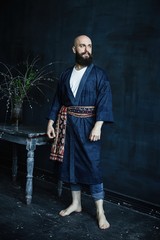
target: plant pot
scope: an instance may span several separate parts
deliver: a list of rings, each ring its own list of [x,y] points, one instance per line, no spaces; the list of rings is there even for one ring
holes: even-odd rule
[[[18,128],[19,124],[22,123],[22,103],[16,103],[18,104],[14,104],[11,110],[11,124]]]

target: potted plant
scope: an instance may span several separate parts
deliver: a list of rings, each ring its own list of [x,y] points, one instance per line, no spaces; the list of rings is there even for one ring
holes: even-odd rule
[[[0,78],[1,82],[0,87],[0,100],[5,99],[6,99],[6,112],[8,112],[10,108],[11,112],[11,118],[12,122],[18,125],[19,120],[21,117],[22,108],[24,100],[27,100],[29,104],[30,108],[32,108],[31,100],[33,97],[31,98],[30,93],[32,89],[36,89],[39,93],[45,96],[43,90],[44,87],[49,87],[50,85],[49,83],[55,81],[56,77],[53,71],[52,66],[54,63],[52,62],[42,67],[38,68],[38,63],[40,60],[39,56],[35,58],[31,60],[33,61],[29,61],[29,57],[25,62],[19,64],[15,67],[9,67],[5,64],[1,62],[0,63],[2,70],[0,70]]]

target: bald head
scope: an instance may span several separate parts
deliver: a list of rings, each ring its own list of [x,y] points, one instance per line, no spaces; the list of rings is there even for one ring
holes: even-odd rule
[[[75,47],[80,44],[84,42],[86,42],[91,45],[92,45],[92,41],[91,40],[88,36],[84,35],[79,35],[81,36],[77,36],[74,40],[74,45]]]
[[[74,53],[78,52],[80,53],[84,52],[83,53],[87,51],[91,54],[92,52],[92,42],[90,38],[88,36],[84,35],[79,35],[81,36],[77,36],[74,40],[74,44],[72,48],[72,49]]]

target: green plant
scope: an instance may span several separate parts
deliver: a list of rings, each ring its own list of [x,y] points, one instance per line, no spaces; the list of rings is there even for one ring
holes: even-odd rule
[[[50,87],[50,86],[49,82],[53,82],[57,78],[56,77],[52,68],[54,63],[55,62],[52,62],[40,68],[38,68],[38,63],[40,59],[41,58],[37,57],[30,62],[28,58],[27,59],[24,63],[20,63],[15,67],[9,67],[5,64],[1,62],[0,63],[1,68],[0,73],[1,82],[0,87],[0,93],[1,95],[0,100],[5,99],[7,99],[7,111],[9,107],[10,104],[12,109],[15,105],[22,105],[23,101],[27,100],[31,108],[32,108],[31,102],[34,98],[30,96],[30,94],[31,90],[35,88],[37,91],[45,97],[44,90],[43,92],[44,87]]]

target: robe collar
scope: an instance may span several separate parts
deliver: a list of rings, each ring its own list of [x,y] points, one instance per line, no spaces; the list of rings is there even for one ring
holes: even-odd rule
[[[68,95],[73,105],[78,105],[78,104],[81,94],[82,91],[86,81],[94,65],[92,64],[88,67],[87,68],[80,82],[75,98],[70,87],[70,77],[73,69],[72,67],[71,72],[68,77],[66,84],[67,89],[68,93]]]

